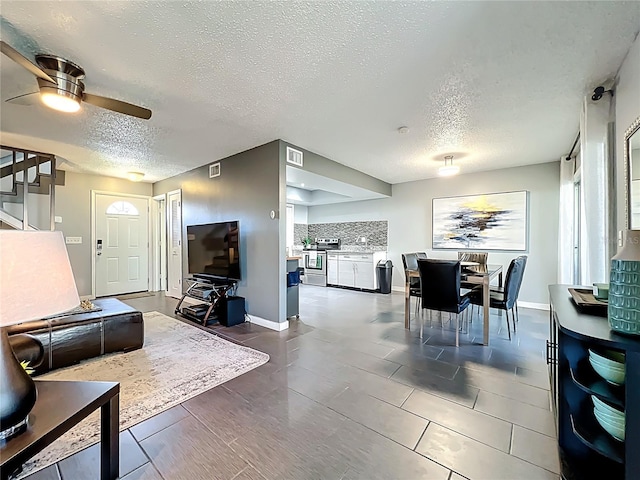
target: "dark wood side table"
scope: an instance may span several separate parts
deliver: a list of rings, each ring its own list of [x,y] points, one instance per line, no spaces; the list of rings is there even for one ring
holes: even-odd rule
[[[98,408],[101,407],[101,449],[100,464],[101,480],[116,480],[119,475],[119,400],[120,384],[115,382],[53,381],[35,380],[38,394],[36,403],[29,416],[29,426],[25,432],[0,445],[0,475],[2,480],[6,480],[27,461],[92,413]]]

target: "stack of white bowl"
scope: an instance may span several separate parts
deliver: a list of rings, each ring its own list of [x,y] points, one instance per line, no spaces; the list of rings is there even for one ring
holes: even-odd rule
[[[601,353],[594,352],[593,350],[589,349],[589,360],[594,370],[606,381],[615,385],[620,385],[624,384],[625,378],[625,355],[622,353],[610,351],[608,350]]]
[[[592,395],[592,399],[594,406],[594,414],[599,424],[612,436],[617,440],[621,441],[625,441],[625,414]]]

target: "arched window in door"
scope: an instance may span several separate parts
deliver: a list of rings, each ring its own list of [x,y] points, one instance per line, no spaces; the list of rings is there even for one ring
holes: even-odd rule
[[[106,213],[110,215],[126,215],[135,216],[139,215],[138,209],[132,204],[126,201],[115,201],[107,208]]]

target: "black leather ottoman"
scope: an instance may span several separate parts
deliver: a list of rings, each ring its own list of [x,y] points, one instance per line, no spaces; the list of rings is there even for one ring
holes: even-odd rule
[[[35,369],[34,375],[42,374],[54,369],[71,365],[86,359],[118,351],[131,351],[142,347],[144,340],[144,329],[142,313],[114,298],[94,300],[94,304],[101,307],[102,311],[78,314],[46,320],[33,321],[7,327],[10,342],[18,360],[30,360],[30,366]],[[38,359],[36,355],[38,350],[33,343],[41,343],[43,351]],[[29,340],[29,335],[38,341]]]

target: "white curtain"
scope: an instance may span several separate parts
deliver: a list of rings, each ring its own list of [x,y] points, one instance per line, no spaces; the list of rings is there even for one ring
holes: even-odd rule
[[[574,205],[574,187],[575,157],[567,160],[565,156],[560,159],[560,172],[559,231],[558,239],[559,243],[558,248],[559,255],[558,262],[558,283],[565,284],[573,284],[575,281],[573,274],[574,270],[574,210],[577,206]]]
[[[596,103],[589,96],[584,99],[580,125],[581,185],[581,216],[583,228],[581,238],[581,284],[590,285],[595,282],[607,282],[610,258],[609,250],[610,222],[610,159],[609,130],[611,98],[606,94]]]

